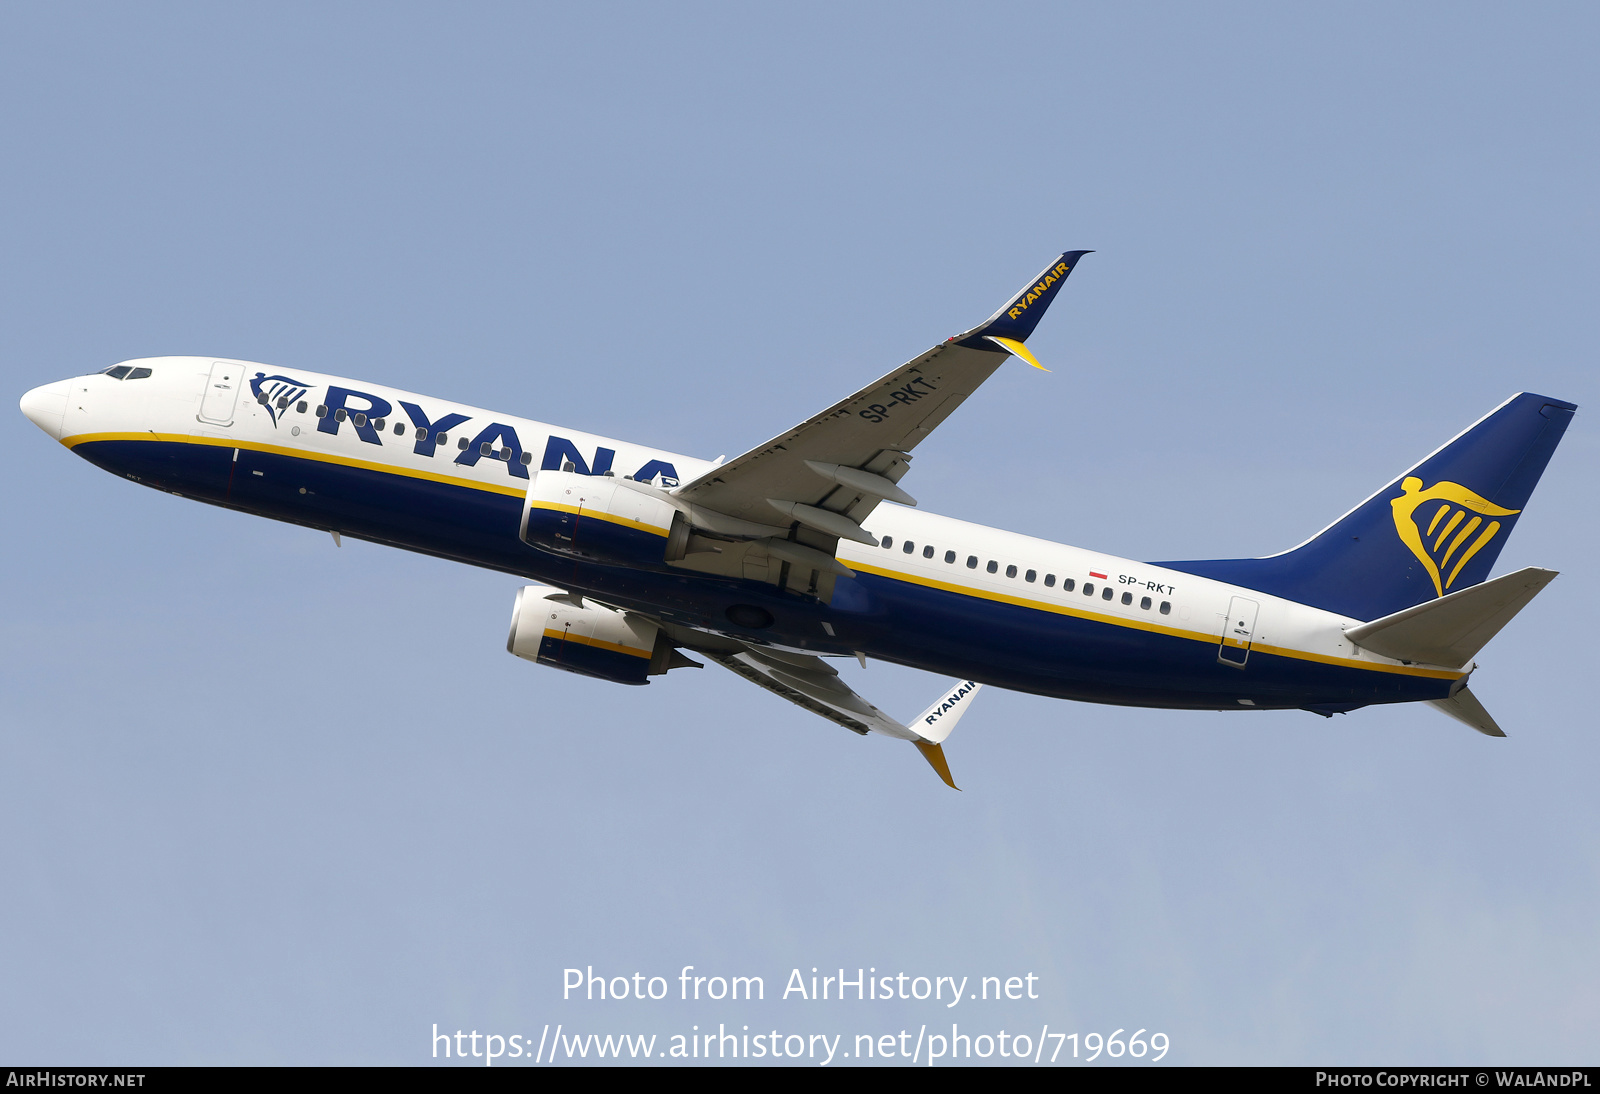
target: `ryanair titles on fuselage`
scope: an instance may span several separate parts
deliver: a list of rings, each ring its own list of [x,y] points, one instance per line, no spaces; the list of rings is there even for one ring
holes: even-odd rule
[[[336,436],[347,423],[361,442],[382,446],[383,440],[376,422],[392,418],[396,407],[385,397],[338,385],[329,385],[318,411],[316,430]],[[524,448],[514,425],[490,421],[468,439],[452,462],[471,467],[485,457],[503,464],[511,477],[529,479],[529,465],[523,461]],[[397,402],[414,428],[409,435],[415,454],[434,458],[441,440],[472,420],[468,415],[452,412],[432,420],[419,404],[402,399]],[[586,460],[571,440],[550,434],[540,461],[540,470],[561,470],[568,462],[577,473],[600,476],[614,470],[615,449],[598,446],[592,461]],[[306,391],[312,386],[285,376],[257,372],[249,385],[258,402],[265,393],[271,410],[272,394],[293,383]],[[673,463],[652,458],[631,474],[634,479],[647,482],[660,476],[666,486],[677,486],[679,475]],[[271,416],[276,429],[280,416],[274,412]]]

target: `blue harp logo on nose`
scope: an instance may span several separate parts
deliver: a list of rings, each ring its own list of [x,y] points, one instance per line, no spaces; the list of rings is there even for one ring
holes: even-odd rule
[[[307,393],[309,386],[295,379],[281,375],[268,376],[258,371],[250,382],[250,387],[257,402],[266,408],[276,427],[284,411]]]

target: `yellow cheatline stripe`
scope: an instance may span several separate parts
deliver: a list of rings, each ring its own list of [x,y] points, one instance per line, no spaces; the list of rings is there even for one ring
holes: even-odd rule
[[[645,659],[651,658],[652,650],[641,650],[589,637],[572,634],[566,631],[558,631],[547,628],[544,632],[545,637],[561,641],[572,642]]]
[[[1220,642],[1217,636],[1140,620],[1120,618],[1056,604],[1029,599],[882,568],[850,560],[848,565],[855,569],[895,580],[956,593],[1106,624],[1213,644]],[[1294,659],[1403,675],[1453,680],[1466,675],[1458,671],[1399,665],[1386,665],[1268,645],[1258,642],[1251,645],[1251,650]]]
[[[990,335],[989,338],[1034,367],[1044,371],[1052,371],[1041,365],[1021,341],[998,336]]]
[[[380,472],[521,498],[526,494],[526,486],[500,485],[476,481],[456,475],[413,469],[392,464],[361,460],[332,454],[221,437],[200,437],[184,434],[161,434],[153,432],[83,434],[61,439],[61,443],[70,449],[82,444],[104,441],[134,441],[178,443],[255,451],[311,461]]]
[[[666,538],[670,530],[625,517],[600,513],[595,510],[553,502],[536,501],[529,503],[529,508],[577,514],[584,520],[593,519],[614,523],[636,530],[648,532]]]

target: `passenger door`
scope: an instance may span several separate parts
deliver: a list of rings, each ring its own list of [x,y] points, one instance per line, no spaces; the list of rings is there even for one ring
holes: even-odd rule
[[[243,383],[244,367],[239,363],[218,361],[212,365],[198,418],[202,421],[224,426],[232,425],[239,390]]]
[[[1218,651],[1219,662],[1243,669],[1248,658],[1259,609],[1259,602],[1235,595],[1231,600]]]

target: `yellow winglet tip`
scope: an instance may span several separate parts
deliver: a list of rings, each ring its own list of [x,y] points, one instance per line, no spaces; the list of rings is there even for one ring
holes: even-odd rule
[[[954,782],[940,744],[933,742],[918,740],[912,742],[922,755],[946,784],[954,790],[961,790]]]
[[[1034,367],[1047,372],[1052,371],[1039,363],[1023,343],[1017,340],[989,334],[988,338],[1009,352],[1019,357]]]

